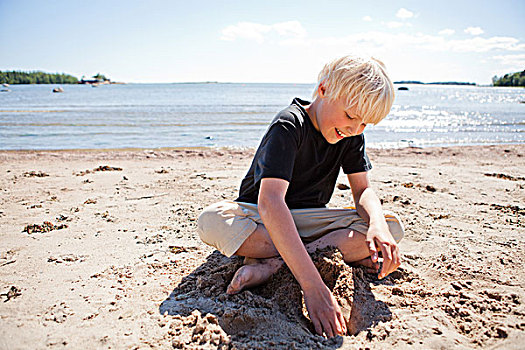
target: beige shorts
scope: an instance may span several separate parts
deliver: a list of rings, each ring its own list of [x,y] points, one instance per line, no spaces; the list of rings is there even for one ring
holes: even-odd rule
[[[198,233],[203,242],[217,249],[226,256],[230,257],[240,248],[243,243],[256,229],[258,224],[263,224],[256,204],[237,202],[226,200],[207,207],[200,215],[198,221]],[[311,208],[307,209],[292,209],[291,213],[301,238],[306,244],[328,233],[338,229],[347,228],[365,234],[368,229],[368,225],[357,213],[355,209]],[[397,243],[404,237],[404,228],[397,215],[385,210],[385,217],[391,233]]]

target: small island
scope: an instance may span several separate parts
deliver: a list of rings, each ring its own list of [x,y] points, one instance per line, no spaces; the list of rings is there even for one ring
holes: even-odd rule
[[[81,84],[91,84],[92,86],[96,86],[106,84],[111,84],[111,83],[110,79],[106,78],[103,74],[98,73],[90,79],[87,79],[83,76],[79,82]]]

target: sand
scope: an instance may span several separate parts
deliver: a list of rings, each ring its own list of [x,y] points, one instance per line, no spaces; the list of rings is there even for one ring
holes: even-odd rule
[[[223,349],[309,349],[400,348],[519,349],[525,341],[525,157],[525,145],[383,150],[369,150],[374,167],[369,176],[385,208],[399,212],[406,226],[406,238],[399,244],[405,260],[399,270],[382,281],[358,268],[346,265],[336,249],[316,253],[315,262],[346,313],[350,334],[328,340],[314,335],[305,311],[300,289],[285,266],[267,284],[230,297],[224,293],[228,282],[242,262],[239,258],[228,259],[199,241],[195,228],[197,215],[207,205],[225,198],[235,199],[241,179],[250,164],[253,150],[205,149],[109,150],[87,151],[0,151],[0,349],[89,348],[137,349],[152,348]],[[329,207],[351,206],[351,191],[342,186],[335,190]],[[347,183],[342,175],[337,182]]]

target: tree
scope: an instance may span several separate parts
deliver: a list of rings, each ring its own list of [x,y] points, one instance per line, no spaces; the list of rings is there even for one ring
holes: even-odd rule
[[[105,75],[101,74],[102,73],[97,73],[97,74],[93,76],[93,78],[98,80],[105,81],[110,80],[106,78]]]

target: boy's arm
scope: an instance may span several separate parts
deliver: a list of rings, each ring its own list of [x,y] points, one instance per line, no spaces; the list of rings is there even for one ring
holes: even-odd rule
[[[289,183],[285,180],[274,178],[262,178],[258,201],[258,209],[263,222],[277,250],[299,283],[303,291],[307,309],[316,331],[320,335],[325,334],[330,337],[346,333],[346,326],[340,308],[332,294],[321,279],[320,275],[307,252],[297,230],[290,211],[285,202],[285,196]]]
[[[400,265],[401,260],[399,249],[390,232],[384,216],[380,200],[370,186],[367,172],[361,172],[347,175],[352,191],[357,212],[363,219],[369,223],[369,227],[366,238],[372,261],[377,263],[378,257],[378,248],[382,252],[383,260],[383,265],[378,278],[382,279],[397,269]]]

